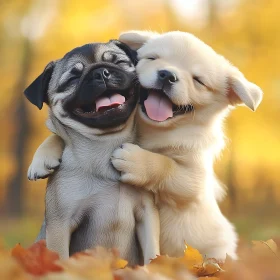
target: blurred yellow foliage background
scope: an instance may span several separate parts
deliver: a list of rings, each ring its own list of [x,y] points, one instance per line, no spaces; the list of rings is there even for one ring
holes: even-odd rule
[[[229,140],[226,148],[215,167],[220,180],[228,186],[228,197],[222,204],[223,211],[236,225],[239,232],[243,238],[256,239],[267,239],[280,234],[280,178],[279,174],[280,152],[280,94],[280,76],[279,72],[280,58],[280,2],[276,0],[145,0],[138,1],[116,0],[90,0],[86,1],[68,0],[15,0],[0,2],[0,59],[0,85],[1,89],[0,106],[1,137],[0,164],[0,234],[10,246],[20,241],[24,244],[31,244],[39,230],[44,210],[44,197],[46,181],[29,182],[26,175],[28,166],[37,147],[49,133],[44,125],[47,115],[46,105],[41,112],[25,100],[23,93],[24,88],[40,74],[48,62],[59,58],[73,48],[90,42],[107,41],[118,37],[120,32],[131,29],[141,29],[162,32],[177,30],[192,32],[228,59],[242,71],[248,79],[259,85],[264,90],[264,100],[255,114],[246,108],[237,108],[226,121],[225,130]]]

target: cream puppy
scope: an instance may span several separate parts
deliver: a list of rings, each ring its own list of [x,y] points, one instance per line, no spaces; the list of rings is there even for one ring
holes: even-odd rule
[[[216,177],[213,168],[213,162],[224,146],[224,137],[222,125],[224,119],[235,105],[243,104],[255,111],[262,99],[262,92],[260,88],[246,79],[240,71],[210,47],[191,34],[177,31],[164,34],[136,31],[121,33],[120,40],[138,51],[138,57],[139,61],[136,69],[142,89],[140,96],[140,104],[137,117],[137,145],[127,143],[113,153],[112,162],[116,169],[121,172],[120,180],[125,183],[149,190],[155,193],[160,213],[161,232],[160,239],[161,254],[177,257],[183,255],[184,247],[184,241],[196,248],[206,257],[213,257],[223,261],[228,253],[233,259],[237,259],[236,250],[237,237],[234,228],[220,211],[217,201],[222,198],[224,191]]]

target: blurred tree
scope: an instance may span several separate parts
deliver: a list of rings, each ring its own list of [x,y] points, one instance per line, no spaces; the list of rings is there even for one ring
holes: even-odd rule
[[[49,1],[47,7],[44,0],[35,0],[31,3],[29,11],[22,21],[22,41],[23,45],[20,66],[18,75],[18,79],[15,84],[15,90],[17,96],[14,100],[16,103],[16,113],[13,118],[13,126],[15,127],[14,144],[14,155],[17,160],[14,173],[8,185],[6,203],[6,215],[14,217],[19,217],[23,212],[23,197],[24,199],[23,191],[24,182],[23,177],[26,177],[24,166],[27,143],[29,136],[30,121],[27,115],[27,110],[25,100],[23,94],[22,94],[26,86],[29,73],[33,58],[33,46],[34,40],[37,40],[43,33],[53,14],[46,8],[51,7],[52,11],[55,3],[54,1]],[[44,13],[45,17],[40,17],[40,21],[38,21],[38,17]]]
[[[16,130],[14,144],[14,155],[17,160],[14,174],[11,178],[10,183],[8,184],[6,204],[6,209],[9,216],[17,217],[22,214],[23,184],[24,165],[24,158],[26,147],[26,143],[28,138],[30,123],[27,114],[26,104],[22,93],[26,85],[27,76],[29,72],[31,62],[32,54],[32,49],[30,41],[26,38],[24,38],[23,46],[22,61],[20,68],[19,77],[15,87],[14,91],[20,93],[18,95],[16,107],[16,114],[14,114],[13,119],[14,125]]]
[[[236,160],[235,153],[238,151],[235,151],[235,142],[234,138],[236,133],[234,128],[236,124],[230,118],[227,122],[228,126],[228,135],[231,140],[230,154],[228,160],[227,164],[225,166],[225,181],[227,188],[229,197],[230,207],[230,211],[233,212],[236,210],[237,200],[237,188],[236,181],[234,177],[236,173]],[[217,44],[216,39],[219,35],[223,33],[223,28],[220,22],[220,14],[219,14],[221,3],[222,5],[222,0],[207,0],[208,11],[208,15],[206,28],[207,32],[211,34],[209,40],[211,41],[211,45],[215,46]]]

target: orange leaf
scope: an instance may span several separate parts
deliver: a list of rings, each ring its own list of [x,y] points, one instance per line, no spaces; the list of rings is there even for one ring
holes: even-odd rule
[[[278,254],[278,250],[277,245],[271,238],[270,240],[264,241],[252,241],[253,245],[253,247],[252,249],[255,254],[259,255],[277,257],[279,258]]]
[[[218,277],[214,277],[202,276],[204,277],[200,277],[197,279],[202,280],[219,280],[219,278]]]
[[[67,273],[73,276],[77,276],[83,279],[113,280],[113,271],[117,269],[122,268],[126,266],[127,262],[121,259],[119,259],[119,255],[117,251],[113,249],[108,249],[97,247],[96,248],[83,251],[75,254],[68,259],[59,262],[64,269]]]
[[[24,249],[19,243],[13,248],[11,253],[14,258],[21,264],[25,271],[33,275],[38,276],[46,274],[48,272],[58,272],[63,270],[61,266],[60,266],[55,263],[59,258],[58,254],[47,249],[46,245],[44,240],[40,240],[27,249]]]

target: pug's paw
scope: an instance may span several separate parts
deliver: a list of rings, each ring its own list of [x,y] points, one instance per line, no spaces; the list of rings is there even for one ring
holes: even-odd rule
[[[33,180],[35,181],[39,179],[44,179],[48,177],[58,168],[61,162],[61,159],[56,157],[55,155],[50,154],[48,155],[43,156],[37,155],[35,155],[30,166],[29,165],[28,174],[28,180]]]
[[[119,148],[114,151],[112,156],[111,161],[113,165],[117,170],[121,172],[120,180],[121,182],[137,186],[144,186],[146,182],[147,174],[145,156],[148,152],[144,150],[137,145],[126,143]]]

